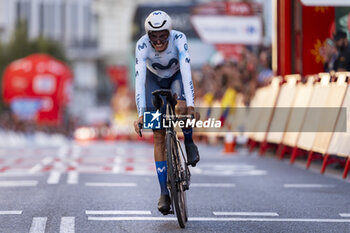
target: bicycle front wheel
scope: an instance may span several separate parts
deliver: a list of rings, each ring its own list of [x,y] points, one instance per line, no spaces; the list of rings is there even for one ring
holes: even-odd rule
[[[168,167],[168,178],[170,185],[171,199],[175,208],[177,218],[179,224],[181,228],[185,228],[185,224],[187,221],[187,213],[186,198],[185,191],[183,185],[183,178],[181,174],[183,169],[181,163],[178,149],[177,145],[176,136],[170,133],[167,133],[166,138],[167,161]]]

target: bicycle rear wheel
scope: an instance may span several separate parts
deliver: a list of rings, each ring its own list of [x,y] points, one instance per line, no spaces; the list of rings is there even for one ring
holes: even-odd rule
[[[167,159],[168,169],[168,177],[170,185],[171,197],[172,202],[175,207],[176,217],[177,215],[178,222],[181,228],[185,228],[185,224],[187,221],[187,213],[186,198],[185,191],[183,185],[183,179],[181,175],[183,169],[181,163],[175,135],[171,134],[172,133],[167,133],[166,138]]]

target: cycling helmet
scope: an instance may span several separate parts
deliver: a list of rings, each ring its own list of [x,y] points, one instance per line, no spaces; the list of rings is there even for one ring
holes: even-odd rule
[[[172,28],[172,21],[168,14],[162,11],[158,10],[156,11],[154,11],[146,18],[145,23],[145,30],[147,34],[151,31],[158,31],[167,30],[170,32]]]

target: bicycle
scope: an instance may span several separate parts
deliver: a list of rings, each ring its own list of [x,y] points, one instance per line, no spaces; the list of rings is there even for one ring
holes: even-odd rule
[[[154,107],[159,110],[164,104],[160,96],[165,96],[167,101],[166,107],[167,113],[165,121],[168,126],[166,129],[166,144],[167,166],[168,170],[167,179],[167,185],[170,192],[171,204],[172,208],[171,209],[170,214],[174,214],[174,205],[178,222],[181,228],[185,228],[185,225],[188,220],[186,197],[185,191],[189,189],[191,175],[189,170],[185,156],[173,125],[168,122],[175,122],[179,120],[185,120],[177,117],[175,113],[175,106],[177,102],[170,90],[166,89],[159,89],[151,93],[155,97],[153,103]],[[139,125],[140,129],[143,127]]]

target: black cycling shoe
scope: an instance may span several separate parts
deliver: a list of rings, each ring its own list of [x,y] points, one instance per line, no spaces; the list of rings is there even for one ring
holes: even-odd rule
[[[192,142],[190,143],[185,143],[185,147],[187,156],[187,164],[193,166],[191,167],[195,167],[197,163],[200,159],[200,158],[197,146]]]
[[[169,214],[171,202],[169,195],[161,195],[158,202],[158,210],[164,215],[165,215]]]

